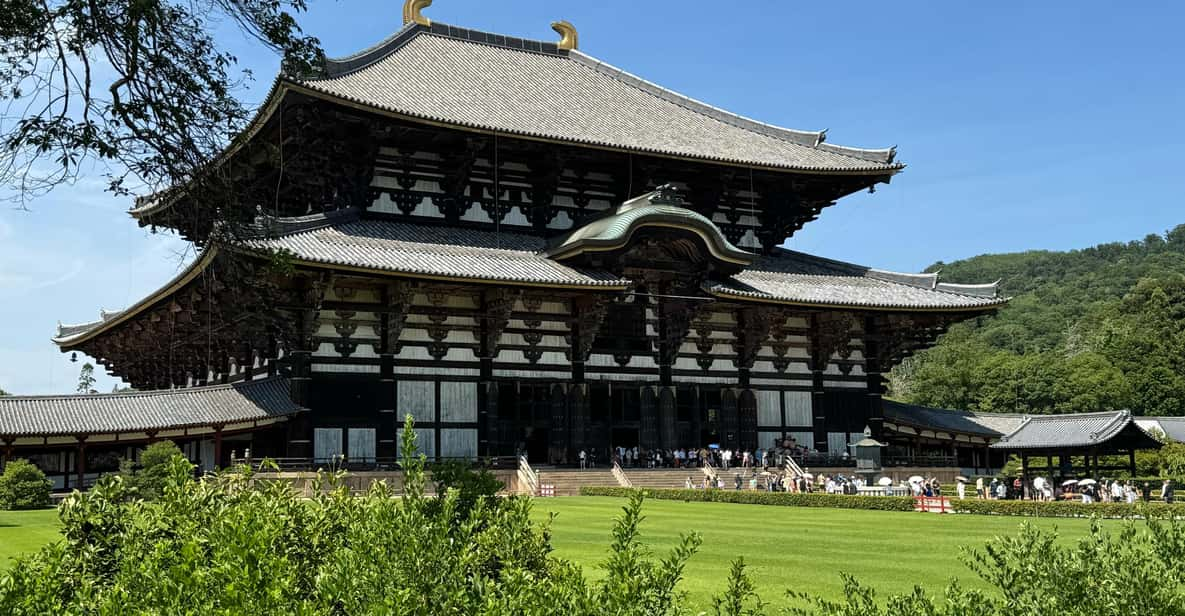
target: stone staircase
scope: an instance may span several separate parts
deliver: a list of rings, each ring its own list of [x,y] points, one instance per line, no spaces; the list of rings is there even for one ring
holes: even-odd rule
[[[554,486],[554,496],[572,496],[579,495],[580,488],[586,486],[611,487],[619,487],[619,483],[608,468],[597,468],[584,470],[574,469],[559,469],[537,468],[539,486],[549,485]]]
[[[625,469],[625,474],[635,488],[672,489],[684,489],[686,480],[690,476],[693,486],[698,487],[702,484],[705,474],[698,468],[670,469]]]

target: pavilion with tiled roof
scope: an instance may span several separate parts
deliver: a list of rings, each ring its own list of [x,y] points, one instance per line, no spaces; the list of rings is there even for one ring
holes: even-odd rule
[[[127,452],[156,440],[172,440],[195,457],[200,458],[199,443],[207,442],[212,460],[222,460],[223,442],[239,443],[244,435],[276,428],[305,409],[293,403],[289,395],[290,384],[283,378],[274,377],[231,384],[168,390],[103,394],[51,396],[0,396],[0,444],[6,461],[17,455],[34,458],[62,489],[86,485],[98,472],[116,470],[87,464],[88,452],[120,450]],[[259,451],[262,455],[283,453]],[[31,456],[29,450],[42,450]]]
[[[85,353],[140,390],[167,390],[284,376],[293,405],[310,409],[285,423],[285,434],[255,443],[311,462],[341,455],[361,460],[394,456],[400,419],[411,414],[427,454],[442,458],[526,454],[534,461],[571,462],[578,451],[637,445],[645,449],[697,446],[766,447],[792,439],[821,452],[840,452],[868,426],[882,438],[884,374],[896,361],[930,344],[952,323],[993,312],[1005,303],[994,284],[957,284],[933,274],[897,273],[808,255],[781,247],[794,233],[844,196],[889,182],[903,167],[893,150],[832,146],[825,132],[784,129],[731,113],[655,85],[583,53],[572,25],[559,22],[560,42],[529,40],[434,23],[422,12],[426,2],[407,3],[404,28],[366,51],[327,63],[314,75],[281,75],[250,125],[192,182],[137,201],[131,213],[141,225],[172,229],[200,245],[199,258],[156,292],[127,308],[82,325],[62,326],[53,341],[65,352]],[[235,199],[213,205],[203,187],[214,177],[226,180]]]

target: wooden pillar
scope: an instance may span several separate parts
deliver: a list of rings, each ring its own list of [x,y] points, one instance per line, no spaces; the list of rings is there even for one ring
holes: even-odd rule
[[[656,387],[647,385],[641,387],[639,394],[640,406],[639,441],[641,447],[649,450],[659,446],[658,411],[658,404]]]
[[[222,468],[222,426],[215,426],[214,453],[214,469],[218,470]]]
[[[1136,477],[1136,467],[1135,452],[1134,448],[1129,450],[1129,471],[1132,478]]]
[[[572,421],[571,433],[572,449],[577,455],[581,449],[587,450],[588,446],[589,404],[588,384],[580,383],[571,386],[568,390],[568,395]]]
[[[294,351],[287,357],[291,365],[291,375],[289,379],[289,390],[292,401],[302,407],[309,408],[311,403],[310,398],[311,374],[310,351]],[[312,431],[311,423],[306,413],[302,413],[292,417],[287,423],[288,435],[288,457],[301,458],[311,458],[313,454]]]
[[[739,445],[738,395],[735,389],[729,388],[721,391],[720,423],[721,427],[721,443],[722,447],[734,449]]]
[[[552,386],[550,393],[550,410],[551,420],[550,424],[549,453],[550,463],[565,463],[575,457],[569,455],[570,439],[570,430],[568,396],[563,384],[557,383]]]
[[[677,418],[677,397],[675,387],[671,386],[659,386],[658,391],[658,405],[659,435],[660,447],[667,449],[673,449],[683,444],[677,442],[676,422]]]
[[[825,406],[825,394],[823,390],[823,370],[818,367],[817,361],[812,368],[812,380],[811,403],[813,420],[812,424],[814,441],[813,448],[818,451],[825,451],[828,447]]]
[[[87,437],[81,436],[75,437],[78,441],[76,457],[77,489],[81,490],[84,486],[86,449],[85,441]]]
[[[484,405],[485,413],[483,422],[486,444],[485,455],[490,456],[503,454],[500,429],[499,414],[501,410],[499,406],[500,394],[500,386],[498,382],[492,380],[483,383],[481,387],[484,391]]]
[[[757,420],[756,397],[752,389],[746,388],[741,390],[737,400],[738,414],[738,441],[740,448],[744,450],[755,451],[757,444]]]
[[[882,396],[884,392],[884,381],[880,359],[879,328],[877,318],[872,316],[864,318],[864,358],[865,364],[868,410],[867,425],[870,429],[872,438],[880,441],[884,441],[884,417]]]
[[[394,376],[394,355],[388,352],[380,355],[380,385],[377,398],[378,422],[376,432],[376,447],[375,454],[377,458],[395,459],[398,455],[397,434],[403,422],[396,416],[396,390],[397,386]]]

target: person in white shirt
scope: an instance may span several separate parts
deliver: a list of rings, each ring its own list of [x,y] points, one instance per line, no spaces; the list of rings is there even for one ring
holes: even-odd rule
[[[579,453],[579,461],[581,470],[585,470],[586,468],[587,455],[586,451],[582,449]]]
[[[959,499],[962,500],[965,498],[966,484],[964,481],[957,481],[957,494]]]

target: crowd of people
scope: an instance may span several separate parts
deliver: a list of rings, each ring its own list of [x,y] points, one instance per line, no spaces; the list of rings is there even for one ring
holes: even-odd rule
[[[982,499],[1019,499],[1045,501],[1079,500],[1084,503],[1099,503],[1106,502],[1131,504],[1140,501],[1147,502],[1153,500],[1154,482],[1113,479],[1094,480],[1094,479],[1055,481],[1050,478],[1040,476],[1030,479],[1015,478],[1009,479],[992,478],[988,481],[981,477],[976,480],[975,497]],[[1166,478],[1160,485],[1159,499],[1169,503],[1175,502],[1175,484]]]
[[[709,447],[665,449],[645,449],[637,446],[629,447],[618,446],[612,449],[605,455],[594,449],[583,449],[576,455],[581,468],[591,468],[606,461],[615,462],[625,468],[699,468],[707,464],[719,469],[781,467],[789,456],[801,457],[808,450],[792,445],[784,447],[757,448],[753,450]]]

